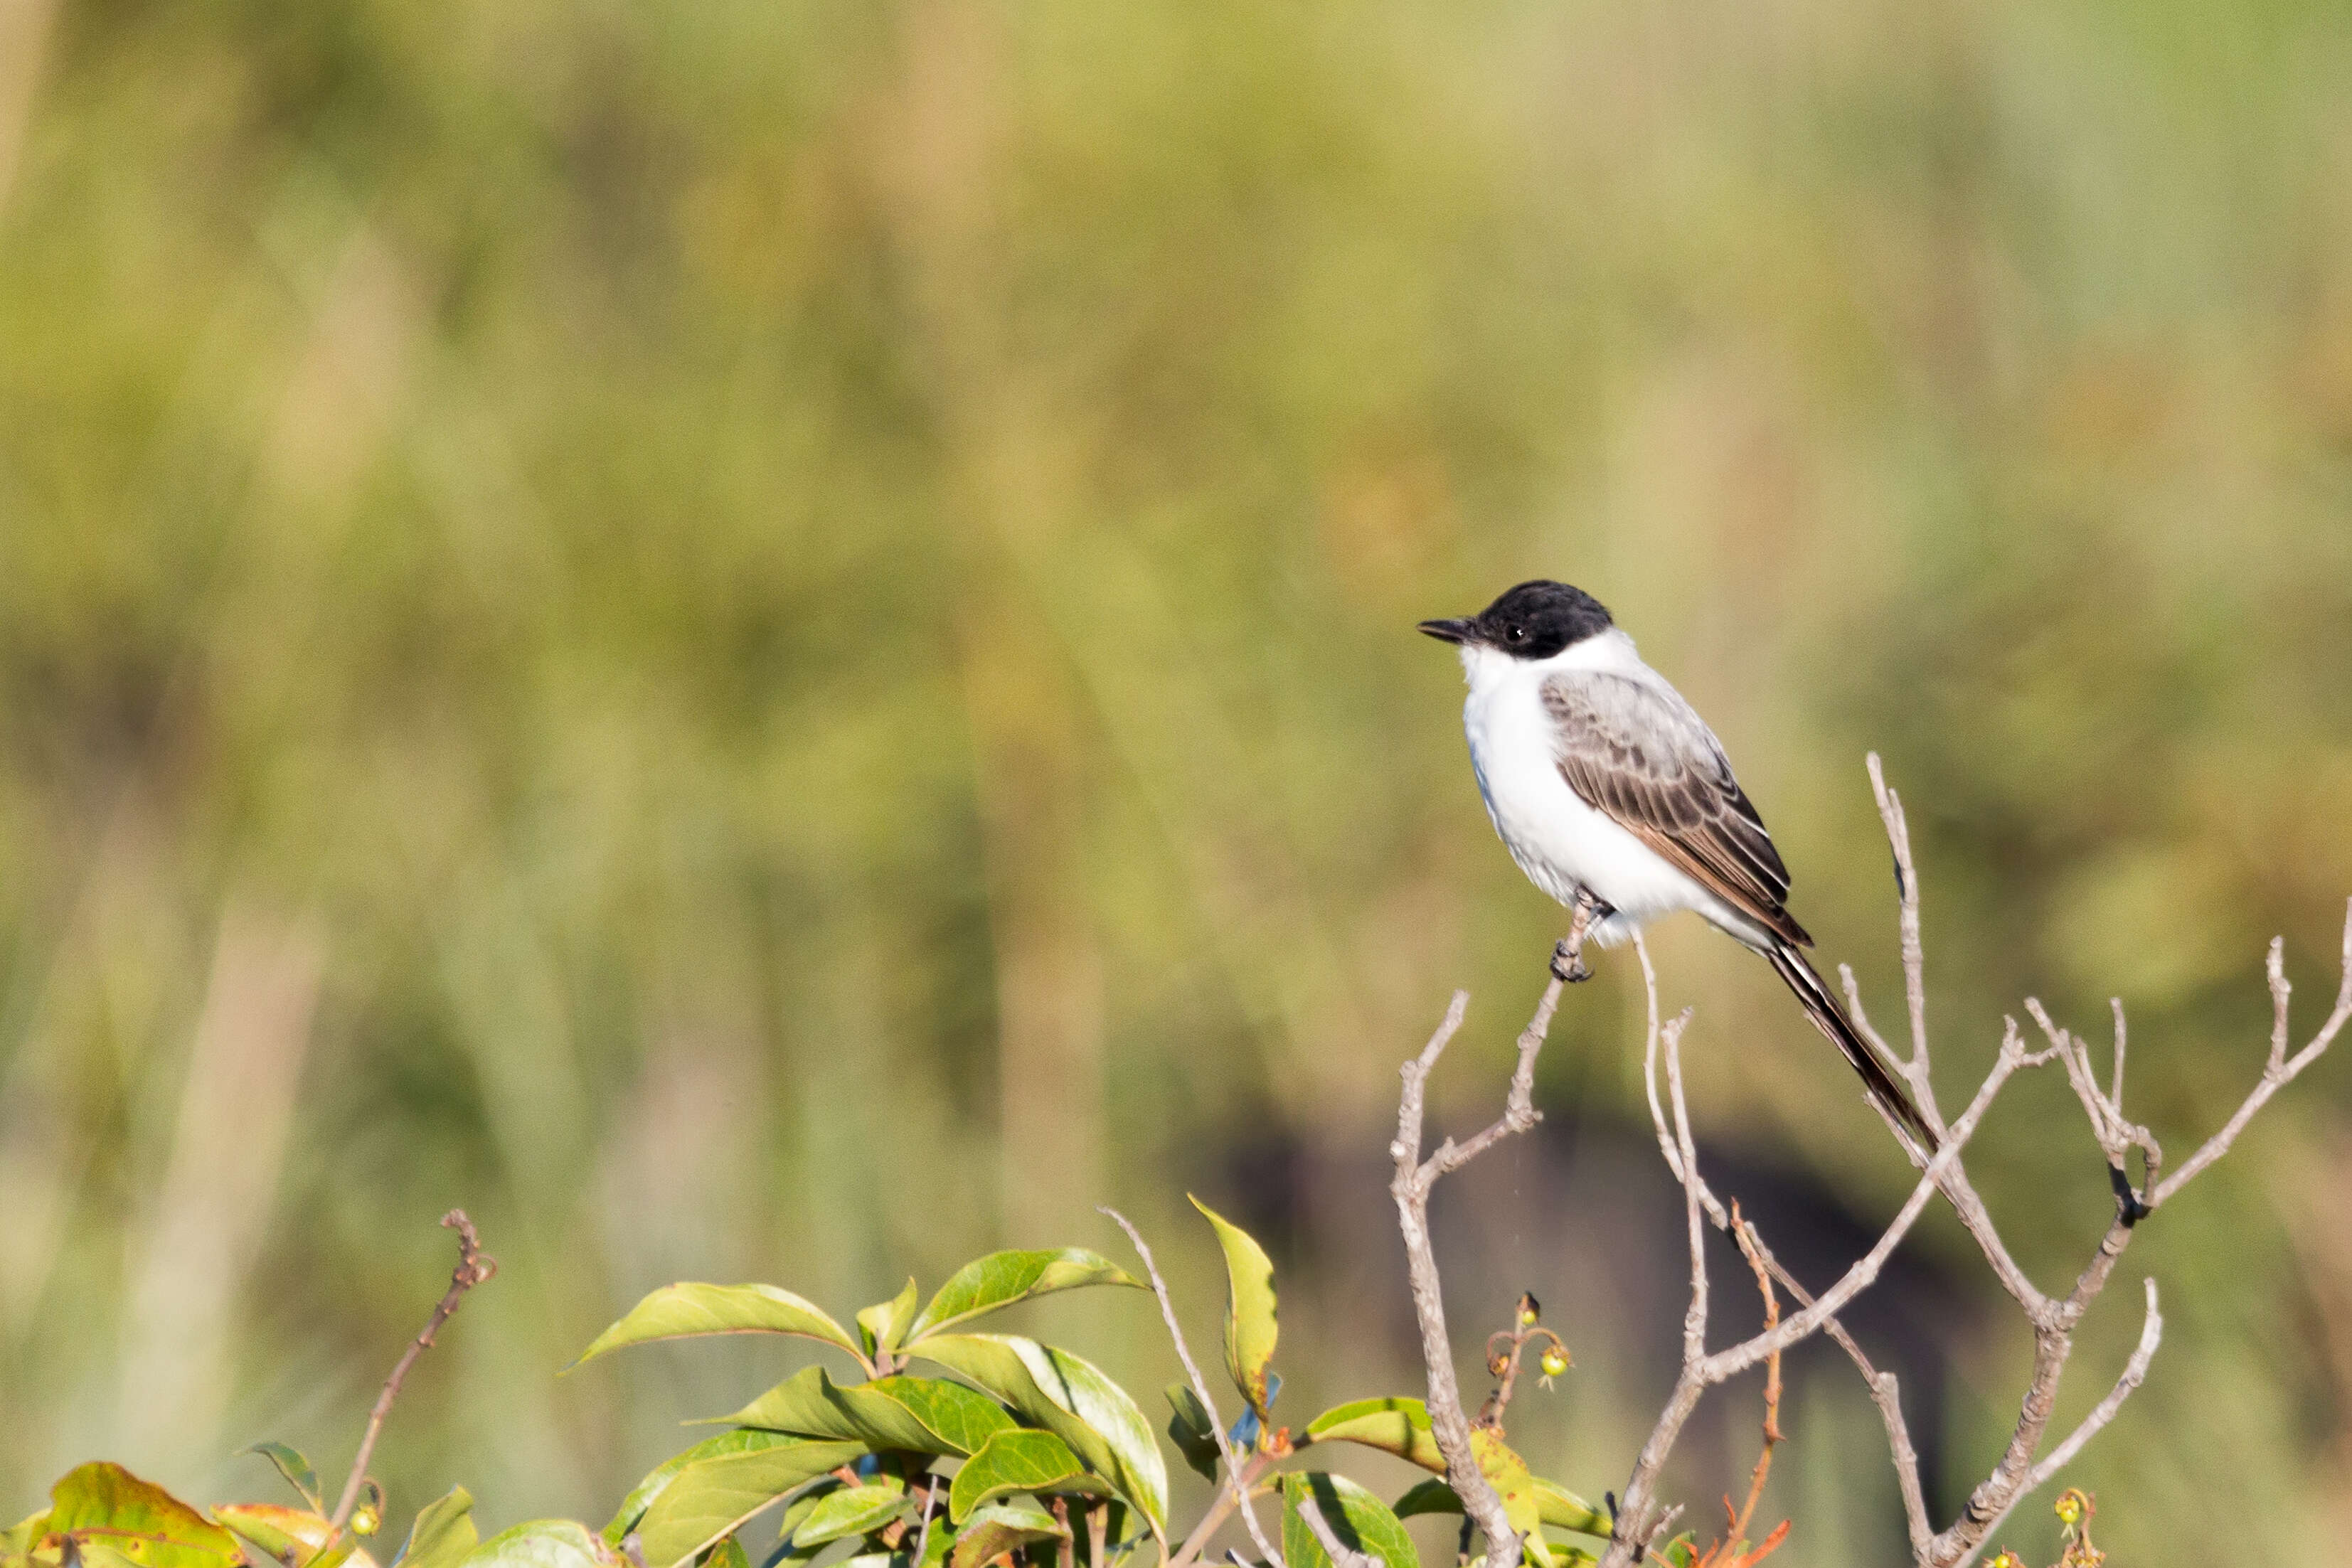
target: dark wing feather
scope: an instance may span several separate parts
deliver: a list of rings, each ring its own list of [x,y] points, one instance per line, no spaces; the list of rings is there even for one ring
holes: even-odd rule
[[[1673,694],[1620,675],[1592,672],[1562,672],[1545,683],[1544,700],[1557,728],[1558,768],[1573,790],[1728,904],[1784,940],[1809,946],[1811,939],[1784,908],[1790,879],[1757,811],[1740,788],[1714,735],[1688,705]]]

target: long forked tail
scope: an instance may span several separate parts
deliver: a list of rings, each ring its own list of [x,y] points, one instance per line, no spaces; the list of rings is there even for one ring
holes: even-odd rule
[[[1932,1155],[1941,1143],[1911,1098],[1871,1046],[1862,1038],[1826,984],[1800,950],[1783,939],[1766,950],[1765,955],[1822,1033],[1838,1046],[1861,1077],[1871,1097],[1916,1138],[1922,1152]]]

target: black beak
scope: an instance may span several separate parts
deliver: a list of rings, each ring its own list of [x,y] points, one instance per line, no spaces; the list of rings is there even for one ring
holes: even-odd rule
[[[1424,620],[1417,627],[1423,633],[1447,643],[1464,644],[1474,641],[1475,622],[1467,619]]]

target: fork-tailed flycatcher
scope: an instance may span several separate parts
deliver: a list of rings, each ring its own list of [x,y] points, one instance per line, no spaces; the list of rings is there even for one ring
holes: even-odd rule
[[[1517,863],[1543,892],[1573,907],[1580,894],[1592,905],[1588,935],[1606,948],[1652,920],[1677,911],[1690,910],[1769,960],[1818,1028],[1843,1051],[1874,1098],[1931,1153],[1940,1141],[1801,952],[1812,940],[1784,907],[1790,878],[1757,811],[1741,789],[1714,733],[1666,679],[1647,665],[1602,605],[1576,587],[1541,580],[1513,587],[1476,617],[1421,622],[1421,632],[1459,646],[1469,689],[1463,717],[1477,781],[1496,829]]]

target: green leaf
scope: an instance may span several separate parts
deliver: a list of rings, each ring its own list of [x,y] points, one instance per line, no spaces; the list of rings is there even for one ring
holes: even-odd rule
[[[1423,1401],[1401,1396],[1359,1400],[1331,1408],[1314,1418],[1293,1442],[1302,1448],[1321,1441],[1348,1441],[1381,1449],[1442,1475],[1447,1465],[1434,1439]]]
[[[1224,1336],[1227,1370],[1251,1409],[1265,1420],[1271,1399],[1267,1374],[1278,1337],[1276,1299],[1270,1260],[1250,1234],[1230,1223],[1193,1197],[1191,1202],[1211,1222],[1224,1255],[1229,1281],[1229,1301]]]
[[[837,1482],[812,1483],[788,1504],[780,1518],[778,1529],[778,1545],[762,1568],[780,1568],[783,1564],[803,1564],[822,1552],[821,1546],[798,1551],[792,1543],[799,1526],[837,1486]]]
[[[725,1286],[691,1282],[674,1284],[650,1292],[628,1313],[604,1332],[581,1355],[573,1367],[617,1348],[662,1340],[716,1334],[762,1333],[795,1335],[835,1345],[865,1361],[856,1341],[823,1310],[793,1292],[764,1284]]]
[[[1083,1463],[1067,1444],[1049,1431],[1010,1427],[993,1436],[957,1473],[949,1497],[950,1520],[960,1522],[975,1508],[1009,1493],[1043,1491],[1085,1473]]]
[[[718,1435],[672,1456],[644,1477],[624,1500],[616,1512],[601,1533],[606,1542],[616,1548],[655,1500],[685,1468],[699,1460],[721,1455],[754,1451],[801,1443],[805,1439],[781,1432],[740,1429]]]
[[[910,1348],[926,1336],[1027,1298],[1097,1284],[1146,1288],[1143,1283],[1089,1249],[1069,1248],[994,1252],[967,1264],[946,1281],[908,1329],[904,1343]]]
[[[1331,1558],[1299,1511],[1302,1502],[1311,1498],[1317,1510],[1342,1545],[1374,1557],[1387,1568],[1422,1568],[1412,1540],[1396,1517],[1375,1495],[1348,1478],[1322,1472],[1290,1472],[1281,1477],[1283,1506],[1283,1554],[1291,1568],[1335,1568]]]
[[[242,1568],[243,1554],[232,1534],[171,1494],[111,1462],[91,1462],[68,1472],[51,1490],[52,1506],[44,1532],[70,1534],[79,1547],[104,1546],[143,1568]]]
[[[1216,1439],[1214,1419],[1188,1384],[1181,1382],[1171,1384],[1165,1392],[1172,1411],[1166,1431],[1174,1445],[1191,1468],[1213,1482],[1217,1479],[1223,1455]]]
[[[1610,1516],[1556,1482],[1537,1477],[1532,1482],[1541,1522],[1549,1528],[1562,1529],[1607,1540],[1613,1533]],[[1424,1480],[1408,1490],[1392,1508],[1400,1518],[1428,1513],[1462,1513],[1462,1503],[1443,1477]],[[1554,1544],[1555,1552],[1565,1549]]]
[[[618,1568],[622,1561],[602,1540],[579,1522],[566,1520],[542,1520],[520,1524],[480,1543],[462,1560],[464,1568]]]
[[[315,1513],[324,1513],[318,1476],[305,1456],[289,1445],[275,1441],[263,1441],[237,1451],[239,1455],[253,1454],[267,1458]]]
[[[478,1532],[470,1516],[474,1500],[463,1486],[455,1488],[417,1512],[407,1539],[393,1568],[455,1568],[478,1543]]]
[[[737,1536],[730,1534],[710,1548],[702,1560],[705,1568],[751,1568],[748,1555]]]
[[[1128,1395],[1097,1368],[1078,1356],[1020,1336],[984,1334],[934,1335],[919,1345],[916,1353],[944,1364],[1004,1401],[1024,1420],[1052,1431],[1146,1518],[1156,1538],[1165,1538],[1167,1484],[1164,1463],[1148,1423]]]
[[[1464,1509],[1460,1500],[1442,1476],[1418,1482],[1399,1498],[1391,1510],[1401,1519],[1423,1515],[1463,1513]]]
[[[978,1509],[958,1534],[950,1556],[950,1568],[976,1568],[1040,1540],[1069,1540],[1069,1531],[1047,1512],[1031,1504],[993,1504]]]
[[[895,1477],[879,1476],[866,1484],[844,1487],[826,1495],[798,1526],[792,1537],[793,1547],[805,1549],[877,1529],[904,1511],[908,1502],[904,1482]]]
[[[969,1388],[940,1379],[893,1376],[845,1387],[835,1385],[824,1368],[812,1365],[769,1390],[754,1402],[724,1419],[733,1424],[864,1443],[876,1450],[968,1456],[995,1432],[1014,1425],[999,1405]]]
[[[910,1276],[901,1292],[893,1300],[866,1307],[856,1315],[868,1354],[894,1352],[899,1347],[913,1321],[919,1297],[917,1283]]]
[[[800,1440],[703,1458],[683,1467],[652,1499],[636,1528],[646,1568],[668,1568],[691,1557],[793,1490],[866,1453],[863,1443]]]

